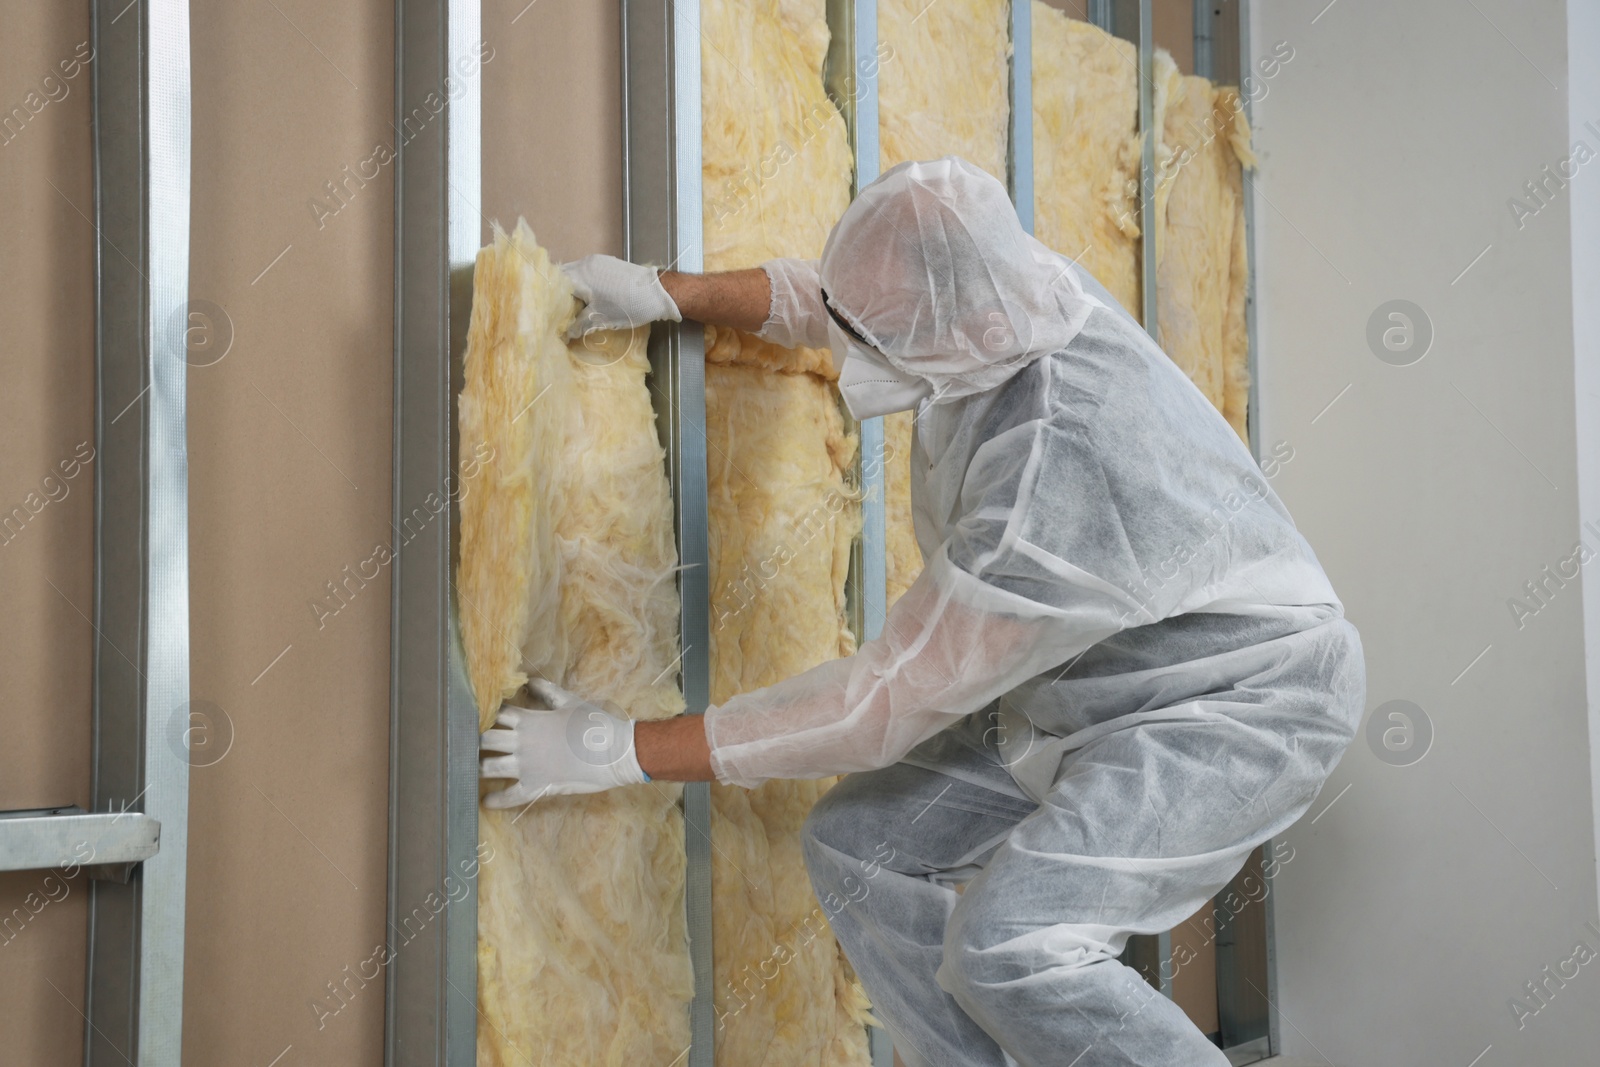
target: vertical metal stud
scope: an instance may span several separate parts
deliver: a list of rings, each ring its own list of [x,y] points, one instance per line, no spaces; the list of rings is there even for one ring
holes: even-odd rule
[[[1252,453],[1259,459],[1261,454],[1260,430],[1257,313],[1255,195],[1254,179],[1246,171],[1243,176],[1243,207],[1245,216],[1248,262],[1246,304],[1249,386],[1247,405],[1247,432]],[[1245,115],[1254,131],[1254,119],[1251,93],[1254,80],[1252,73],[1251,6],[1249,0],[1237,0],[1239,67],[1238,72],[1241,101]]]
[[[698,0],[623,0],[625,255],[631,260],[693,272],[703,268],[700,14]],[[704,331],[698,323],[656,323],[648,348],[659,432],[667,453],[667,470],[672,487],[679,558],[680,633],[683,650],[680,679],[688,714],[704,713],[710,692],[707,442],[705,423]],[[687,1067],[712,1067],[716,1034],[713,984],[710,792],[707,783],[690,783],[683,790],[686,845],[686,916],[695,984]]]
[[[186,753],[189,707],[186,404],[190,190],[190,48],[188,0],[152,0],[130,9],[124,0],[97,0],[92,4],[96,267],[96,394],[93,810],[142,812],[160,822],[160,847],[126,883],[91,882],[85,1047],[86,1064],[178,1064],[181,1053],[189,769]]]
[[[876,0],[828,0],[825,10],[831,39],[824,67],[824,87],[845,120],[854,163],[852,197],[878,177],[880,168],[878,92],[878,16]],[[887,612],[887,545],[883,418],[872,418],[856,424],[860,445],[856,474],[862,494],[862,533],[853,547],[848,594],[853,627],[859,639],[869,640],[881,635]],[[873,1067],[894,1067],[893,1042],[884,1029],[872,1028],[868,1031]]]
[[[1259,374],[1259,347],[1257,321],[1257,258],[1255,196],[1254,178],[1246,171],[1242,176],[1242,191],[1248,261],[1246,303],[1248,392],[1247,409],[1247,433],[1250,449],[1258,462],[1262,453]],[[1277,962],[1275,928],[1275,899],[1271,879],[1267,877],[1267,891],[1263,910],[1265,953],[1264,989],[1268,1003],[1266,1055],[1274,1054],[1283,1047],[1277,993]],[[1239,88],[1245,116],[1255,130],[1251,90],[1253,85],[1251,25],[1252,7],[1250,0],[1237,0],[1238,31],[1237,35]],[[1275,856],[1275,842],[1269,839],[1263,846],[1265,856]]]
[[[465,673],[452,580],[459,512],[454,486],[456,449],[455,402],[471,302],[471,272],[480,243],[480,81],[470,76],[481,35],[480,0],[395,0],[396,191],[393,449],[394,453],[389,854],[387,915],[392,959],[386,970],[386,1065],[470,1067],[475,1061],[476,1022],[478,711]],[[452,90],[437,114],[426,102],[448,84]],[[463,882],[474,890],[459,899],[449,887]],[[436,914],[426,903],[432,898],[452,901]],[[431,919],[407,923],[420,906]]]
[[[1010,32],[1011,54],[1009,64],[1010,119],[1008,149],[1008,176],[1010,189],[1023,229],[1033,234],[1035,209],[1033,136],[1031,0],[1012,0],[1010,7]]]
[[[1217,0],[1191,0],[1193,31],[1193,74],[1213,80],[1215,68],[1213,50],[1213,4]]]
[[[878,25],[876,0],[828,0],[826,9],[831,41],[824,67],[824,87],[845,120],[854,162],[853,196],[878,177],[880,170],[878,93]],[[880,636],[887,612],[887,546],[883,419],[873,418],[856,423],[860,446],[856,474],[861,492],[862,533],[853,549],[849,593],[853,629],[861,641]]]
[[[1152,0],[1138,0],[1138,26],[1139,126],[1142,145],[1139,190],[1141,237],[1141,318],[1146,330],[1159,344],[1156,254],[1156,210],[1154,153],[1156,137],[1154,107],[1155,98]]]

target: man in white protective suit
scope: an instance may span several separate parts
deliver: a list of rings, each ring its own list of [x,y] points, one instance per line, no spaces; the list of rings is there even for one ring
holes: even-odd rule
[[[832,348],[844,402],[858,419],[916,409],[911,468],[914,525],[926,568],[859,652],[688,717],[631,724],[598,707],[605,697],[531,683],[543,709],[508,708],[483,738],[483,776],[515,780],[486,802],[497,808],[660,778],[754,786],[769,779],[849,775],[821,799],[805,826],[806,859],[818,897],[850,900],[831,917],[834,930],[907,1065],[1222,1067],[1228,1058],[1118,957],[1130,935],[1169,931],[1222,890],[1256,847],[1305,813],[1352,737],[1365,705],[1361,643],[1311,549],[1225,419],[1088,272],[1026,235],[1001,183],[959,158],[898,165],[862,191],[832,231],[820,261],[780,260],[729,274],[682,275],[595,255],[564,267],[585,307],[576,332],[680,318],[744,329],[781,345]]]

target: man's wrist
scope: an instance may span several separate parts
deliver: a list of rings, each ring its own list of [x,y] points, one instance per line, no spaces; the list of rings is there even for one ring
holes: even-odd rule
[[[635,723],[634,748],[641,771],[654,780],[685,781],[709,781],[714,779],[711,767],[709,746],[706,738],[703,717],[698,715],[681,715],[672,719],[643,721]]]

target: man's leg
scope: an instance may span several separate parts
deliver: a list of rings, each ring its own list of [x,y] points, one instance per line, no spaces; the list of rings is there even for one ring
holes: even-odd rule
[[[1136,725],[1100,737],[1068,756],[1041,807],[1017,825],[952,910],[939,982],[1020,1067],[1223,1067],[1228,1061],[1177,1008],[1116,960],[1129,934],[1166,931],[1188,917],[1227,883],[1254,847],[1288,827],[1304,812],[1348,743],[1361,709],[1356,698],[1330,700],[1331,682],[1320,681],[1358,647],[1347,624],[1298,636],[1279,663],[1249,686],[1185,705],[1193,719]]]
[[[887,1023],[909,1065],[1000,1067],[1006,1062],[999,1048],[933,979],[942,957],[947,920],[959,896],[952,886],[971,877],[1018,822],[1036,809],[982,743],[982,713],[920,746],[912,758],[921,766],[903,763],[878,771],[850,775],[821,798],[807,822],[804,843],[808,871],[835,933],[872,1000],[874,1013]]]

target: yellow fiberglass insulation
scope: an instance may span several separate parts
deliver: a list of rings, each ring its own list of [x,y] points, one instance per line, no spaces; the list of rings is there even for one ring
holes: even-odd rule
[[[1003,181],[1007,180],[1009,12],[1006,0],[882,0],[878,7],[881,63],[879,71],[881,166],[885,170],[901,162],[959,155]]]
[[[677,656],[677,602],[671,504],[646,381],[645,330],[597,335],[569,347],[560,339],[575,310],[570,288],[523,222],[509,236],[500,230],[478,257],[459,417],[461,448],[461,546],[457,583],[464,648],[484,725],[530,673],[616,706],[632,718],[660,718],[684,706],[671,675]],[[687,1007],[693,993],[684,920],[684,841],[679,786],[653,783],[587,796],[548,799],[522,809],[480,811],[478,1064],[562,1067],[665,1067],[679,1061],[689,1042]]]
[[[707,271],[752,267],[775,257],[818,258],[831,228],[849,204],[852,164],[843,119],[824,90],[821,74],[829,40],[823,0],[707,0],[702,4],[703,164],[705,263]],[[707,360],[717,363],[738,363],[784,371],[806,371],[836,378],[827,349],[786,349],[736,330],[708,327]]]
[[[1140,317],[1140,293],[1138,176],[1141,148],[1138,126],[1137,46],[1035,0],[1032,11],[1035,192],[1035,234],[1045,245],[1080,262],[1136,319]]]
[[[914,412],[899,412],[884,417],[884,482],[886,498],[886,608],[894,604],[921,572],[923,561],[915,535],[912,515],[910,481],[910,454],[914,430]]]
[[[827,350],[785,349],[731,329],[708,329],[706,386],[710,553],[712,702],[769,684],[854,650],[854,638],[845,623],[844,586],[860,513],[844,477],[854,462],[856,439],[847,433],[831,379],[837,376]],[[823,89],[822,68],[829,40],[823,0],[706,0],[702,7],[704,217],[706,270],[746,269],[774,257],[815,258],[849,201],[852,163],[844,123]],[[802,821],[829,781],[772,782],[754,790],[713,785],[713,933],[718,1065],[729,1067],[867,1067],[866,1002],[811,890],[800,850]]]
[[[1249,133],[1236,90],[1214,87],[1206,78],[1181,76],[1169,62],[1158,66],[1158,88],[1165,88],[1161,141],[1158,147],[1157,229],[1159,337],[1162,346],[1244,438],[1248,389],[1247,352],[1244,306],[1248,269],[1242,200],[1242,167],[1255,165],[1249,146]]]
[[[844,479],[855,453],[831,386],[812,374],[777,374],[750,366],[709,366],[707,384],[712,612],[712,702],[773,683],[854,650],[854,638],[844,623],[844,589],[853,537],[859,522],[856,502]],[[865,1001],[844,961],[809,884],[800,850],[800,830],[807,812],[832,781],[773,781],[753,790],[713,785],[713,902],[719,1064],[794,1067],[867,1063]]]
[[[1009,16],[1006,0],[885,0],[879,5],[880,65],[879,70],[881,167],[885,170],[907,160],[928,160],[956,154],[1004,181],[1007,177]],[[910,498],[910,450],[913,431],[913,414],[906,412],[884,417],[887,601],[891,606],[921,573],[922,561],[912,526]]]

